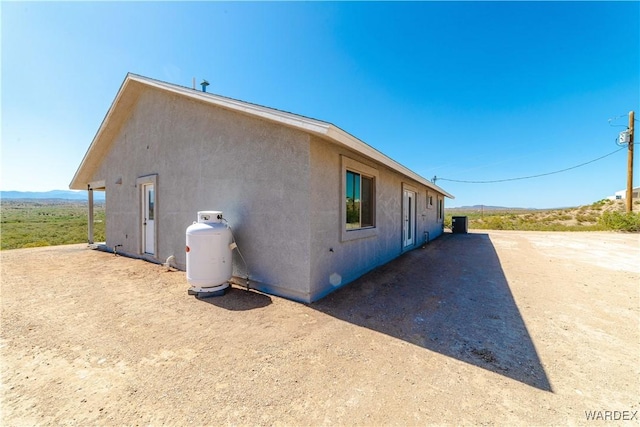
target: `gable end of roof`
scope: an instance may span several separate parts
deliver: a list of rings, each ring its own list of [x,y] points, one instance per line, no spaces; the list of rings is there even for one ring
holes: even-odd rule
[[[336,126],[330,123],[287,112],[181,86],[168,83],[131,73],[128,73],[123,82],[70,184],[71,189],[85,189],[93,174],[134,107],[140,95],[145,88],[152,88],[185,97],[247,115],[260,118],[304,131],[324,138],[357,152],[450,198],[454,197],[433,183],[390,158],[374,148]]]

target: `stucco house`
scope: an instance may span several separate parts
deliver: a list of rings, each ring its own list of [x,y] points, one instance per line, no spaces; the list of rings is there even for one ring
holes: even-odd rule
[[[72,180],[69,188],[89,190],[89,242],[93,240],[93,191],[106,191],[106,245],[122,254],[161,263],[173,254],[177,268],[185,269],[185,231],[201,210],[222,210],[246,261],[246,266],[234,255],[234,276],[250,277],[252,288],[304,302],[316,300],[374,268],[437,237],[443,232],[444,198],[454,196],[332,124],[325,122],[128,73]]]
[[[610,200],[625,200],[626,198],[627,190],[626,189],[615,192],[613,196],[608,196],[607,199]],[[633,188],[632,189],[632,197],[633,199],[638,198],[640,197],[640,187],[635,187]]]

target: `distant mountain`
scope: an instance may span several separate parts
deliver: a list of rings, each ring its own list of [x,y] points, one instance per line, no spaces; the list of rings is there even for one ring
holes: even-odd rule
[[[53,199],[76,200],[81,200],[86,201],[88,196],[86,191],[53,190],[52,191],[42,192],[32,192],[10,191],[0,191],[0,199]],[[105,200],[105,193],[100,191],[94,191],[94,200]]]
[[[536,210],[531,208],[511,207],[496,206],[480,205],[474,205],[472,206],[465,206],[459,207],[445,208],[445,210],[478,210],[478,211],[482,210],[486,211],[495,210],[503,211],[518,210]]]

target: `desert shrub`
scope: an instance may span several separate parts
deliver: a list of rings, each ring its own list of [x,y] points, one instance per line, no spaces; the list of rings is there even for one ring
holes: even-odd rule
[[[635,232],[640,231],[640,213],[631,212],[625,213],[614,211],[604,212],[598,222],[607,229],[612,230]]]
[[[625,206],[619,200],[615,201],[604,199],[589,205],[582,206],[577,208],[567,208],[552,210],[541,210],[531,211],[521,210],[517,212],[504,210],[494,210],[486,211],[482,214],[475,211],[464,211],[458,210],[453,213],[449,212],[445,218],[445,226],[451,228],[451,215],[466,215],[469,219],[469,229],[541,231],[600,231],[609,230],[632,231],[640,231],[640,213],[628,214],[624,213]],[[574,217],[577,223],[573,223]]]
[[[598,215],[596,214],[584,214],[578,213],[575,218],[579,223],[586,222],[594,222],[594,223],[598,221]]]

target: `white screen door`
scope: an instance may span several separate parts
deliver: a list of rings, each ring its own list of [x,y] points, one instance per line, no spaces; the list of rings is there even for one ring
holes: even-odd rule
[[[143,253],[154,255],[155,253],[155,193],[153,184],[144,184],[143,189],[143,195],[144,213],[142,229],[143,229]]]
[[[409,190],[403,190],[403,203],[402,207],[403,213],[403,247],[412,246],[415,242],[415,230],[416,226],[415,217],[415,207],[416,193]]]

